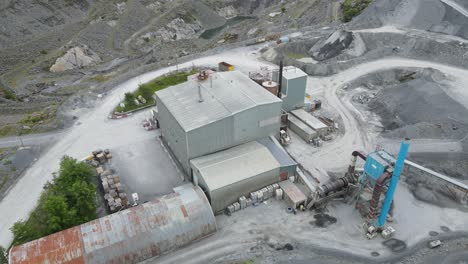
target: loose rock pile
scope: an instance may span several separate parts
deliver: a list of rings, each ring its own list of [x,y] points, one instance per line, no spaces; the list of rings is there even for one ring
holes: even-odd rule
[[[108,205],[111,212],[115,212],[127,207],[129,205],[127,197],[126,190],[125,186],[120,182],[120,176],[112,174],[111,170],[104,170],[100,177],[103,189],[105,194],[104,197]]]
[[[107,163],[113,158],[109,150],[97,150],[99,151],[94,151],[91,159],[90,164],[96,167],[97,176],[99,177],[104,193],[104,198],[108,206],[111,213],[115,212],[128,207],[129,205],[125,186],[121,182],[119,176],[114,174],[111,170],[106,168]]]

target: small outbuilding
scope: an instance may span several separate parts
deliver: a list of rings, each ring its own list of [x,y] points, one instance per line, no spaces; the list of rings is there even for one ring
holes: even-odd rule
[[[288,115],[288,125],[290,129],[305,141],[308,143],[311,143],[313,139],[317,137],[318,135],[316,131],[311,128],[303,122],[292,115]]]
[[[250,193],[266,186],[280,181],[280,169],[281,165],[267,147],[256,141],[252,141],[226,150],[194,159],[190,161],[193,174],[194,183],[199,185],[204,191],[210,201],[214,213],[220,213],[229,205],[237,201],[242,196],[246,196]]]
[[[321,121],[320,120],[304,110],[305,109],[299,109],[289,112],[295,117],[304,123],[315,131],[316,131],[319,136],[325,136],[328,132],[328,126]]]
[[[283,74],[281,83],[282,101],[283,101],[282,106],[284,111],[289,111],[300,108],[304,106],[305,95],[307,83],[307,74],[300,69],[296,67],[292,66],[288,66],[283,68]],[[279,71],[273,73],[273,80],[279,80]]]
[[[283,191],[283,195],[284,199],[287,203],[287,204],[293,208],[297,208],[300,204],[305,204],[307,198],[303,192],[292,182],[288,180],[279,183],[280,187]]]

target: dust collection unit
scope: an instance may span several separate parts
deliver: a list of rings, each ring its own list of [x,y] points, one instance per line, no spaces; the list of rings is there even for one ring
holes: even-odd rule
[[[356,200],[356,207],[361,213],[365,219],[365,227],[368,239],[374,238],[379,231],[385,237],[390,237],[395,230],[391,227],[385,227],[387,217],[393,206],[392,202],[397,184],[402,171],[409,147],[409,142],[402,142],[397,159],[383,150],[376,151],[367,155],[359,151],[353,151],[352,156],[351,163],[345,176],[336,180],[330,182],[319,187],[312,200],[306,207],[309,208],[322,206],[334,198],[339,197],[354,197]],[[358,157],[365,161],[364,169],[362,174],[356,172],[355,168]]]

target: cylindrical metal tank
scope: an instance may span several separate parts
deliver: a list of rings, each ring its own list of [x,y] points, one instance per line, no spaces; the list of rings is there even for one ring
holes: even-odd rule
[[[17,263],[136,263],[177,249],[216,232],[216,222],[210,205],[204,193],[198,186],[186,185],[175,188],[175,192],[164,196],[158,199],[101,218],[12,248],[9,256],[10,264]]]
[[[335,181],[332,181],[328,183],[321,186],[320,187],[321,196],[325,196],[332,192],[338,191],[339,190],[347,186],[348,184],[348,178],[347,180],[346,176]]]
[[[262,85],[262,84],[265,80],[265,78],[261,73],[257,72],[253,72],[249,74],[250,79],[251,79],[257,83],[257,84]]]
[[[267,90],[276,96],[278,94],[279,84],[277,82],[271,81],[266,81],[262,83],[262,86]]]

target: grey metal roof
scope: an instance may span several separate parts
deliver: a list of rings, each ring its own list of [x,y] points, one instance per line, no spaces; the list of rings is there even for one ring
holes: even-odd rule
[[[309,135],[317,134],[316,133],[316,131],[312,129],[312,128],[307,125],[302,121],[297,118],[293,115],[289,115],[288,117],[288,121],[291,123],[292,123],[298,127],[300,129]]]
[[[275,158],[280,164],[281,167],[294,166],[298,164],[287,154],[287,153],[283,148],[283,147],[276,142],[269,138],[264,138],[256,141],[258,142],[268,148],[268,149]]]
[[[209,190],[212,191],[244,180],[274,169],[278,169],[280,165],[273,155],[270,152],[267,147],[255,141],[253,141],[219,152],[191,160],[192,167],[198,170]]]
[[[173,115],[185,131],[189,131],[202,126],[230,116],[234,114],[254,107],[258,105],[281,102],[281,100],[273,95],[262,87],[240,72],[233,71],[231,72],[221,72],[213,73],[208,80],[204,81],[190,80],[184,83],[158,91],[156,95],[163,103]],[[198,84],[200,86],[203,102],[199,102]]]
[[[309,113],[308,113],[303,109],[299,109],[291,111],[292,116],[293,115],[302,121],[313,129],[316,130],[322,129],[326,129],[327,127],[327,125],[326,125],[317,118],[312,115]]]
[[[296,67],[292,66],[287,66],[283,68],[283,77],[286,79],[293,79],[306,76],[308,75],[300,69]]]

